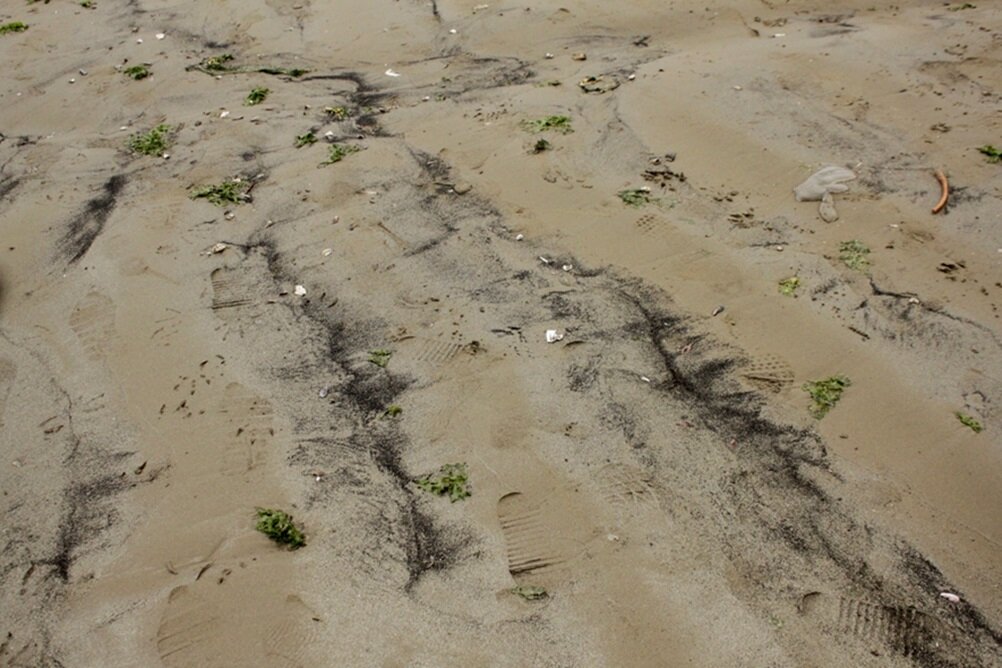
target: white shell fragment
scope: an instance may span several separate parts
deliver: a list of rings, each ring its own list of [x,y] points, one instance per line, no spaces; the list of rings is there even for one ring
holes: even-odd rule
[[[564,338],[564,334],[561,333],[554,329],[546,330],[545,339],[547,343],[554,343],[559,341]]]
[[[302,285],[296,285],[294,289],[294,294],[298,296],[305,296],[307,293],[306,288]]]
[[[385,70],[385,75],[392,77],[400,77],[401,75],[393,70],[392,68]]]
[[[960,603],[960,597],[955,594],[948,592],[941,592],[939,596],[953,603]]]
[[[843,167],[829,165],[817,171],[794,189],[796,201],[817,201],[822,200],[825,194],[845,192],[849,187],[842,182],[856,179],[856,174],[850,170]]]
[[[227,249],[228,245],[222,242],[218,242],[211,247],[210,251],[212,254],[216,254],[221,253]]]

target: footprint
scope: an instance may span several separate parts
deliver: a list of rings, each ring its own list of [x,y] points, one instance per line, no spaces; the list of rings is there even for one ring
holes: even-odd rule
[[[322,625],[319,615],[305,604],[297,595],[289,594],[279,610],[269,611],[269,615],[274,614],[278,619],[263,637],[263,653],[268,659],[267,665],[284,668],[310,668],[322,664],[315,649],[322,637],[321,629]]]
[[[662,228],[665,223],[664,219],[656,215],[647,213],[639,217],[635,222],[636,227],[644,234],[653,234]]]
[[[773,355],[763,355],[752,359],[748,365],[742,370],[741,375],[747,382],[759,390],[777,393],[781,391],[792,384],[794,380],[794,373],[790,365],[780,358]]]
[[[245,288],[245,283],[236,269],[225,267],[214,269],[210,277],[213,293],[211,309],[215,310],[239,308],[253,304],[253,297]]]
[[[271,439],[274,435],[273,416],[271,404],[242,385],[235,382],[229,384],[224,390],[217,412],[223,418],[225,434],[223,445],[222,466],[221,471],[224,475],[233,476],[243,475],[252,471],[262,463],[266,455]]]
[[[433,365],[439,365],[447,363],[454,358],[464,349],[464,345],[456,341],[418,337],[413,337],[400,344],[401,356],[413,361]]]
[[[169,668],[190,668],[194,666],[214,666],[229,665],[226,649],[219,641],[224,625],[217,606],[195,594],[188,586],[179,586],[170,592],[166,609],[158,628],[156,638],[157,649],[163,664]]]
[[[15,364],[10,360],[6,358],[0,358],[0,430],[4,425],[4,416],[8,397],[14,382],[17,371]]]
[[[572,539],[571,532],[588,525],[577,522],[578,518],[563,513],[560,508],[544,499],[538,499],[528,494],[513,492],[499,499],[497,512],[507,549],[508,570],[517,582],[525,576],[553,569],[574,557],[580,551],[579,542]]]
[[[946,627],[927,615],[909,606],[893,606],[871,603],[852,598],[828,595],[812,591],[802,598],[799,605],[800,613],[815,622],[864,641],[878,642],[905,656],[914,656],[924,653],[931,644],[947,642]]]
[[[597,474],[597,481],[599,492],[604,500],[612,507],[628,513],[654,510],[658,510],[658,499],[648,477],[642,470],[629,465],[613,463],[601,468]]]
[[[100,361],[104,358],[111,344],[115,331],[115,305],[107,296],[97,292],[91,292],[80,301],[69,319],[70,326],[79,340],[88,359],[95,362]]]

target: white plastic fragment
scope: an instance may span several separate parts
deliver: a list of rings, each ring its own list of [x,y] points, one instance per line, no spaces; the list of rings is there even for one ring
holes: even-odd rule
[[[225,110],[221,112],[219,116],[221,118],[225,118],[229,116],[230,114],[230,112],[226,110]]]
[[[538,259],[543,263],[549,265],[552,261],[544,256],[539,256]]]
[[[141,44],[143,43],[143,39],[141,38],[137,38],[136,41],[137,44]]]
[[[554,343],[559,341],[564,338],[564,334],[561,333],[554,329],[546,330],[545,339],[547,343]]]
[[[302,285],[296,285],[294,289],[294,294],[298,296],[305,296],[307,293],[306,288]]]
[[[392,68],[385,70],[385,75],[392,77],[400,77],[401,75],[393,70]]]
[[[651,380],[649,377],[641,375],[640,378],[643,381],[650,384]]]
[[[953,603],[960,603],[960,597],[955,594],[948,592],[941,592],[939,596]]]
[[[165,38],[166,37],[165,33],[158,33],[155,35],[156,39],[161,40]]]
[[[524,239],[524,235],[520,233],[515,236],[515,240],[518,241],[520,241]]]
[[[457,34],[458,31],[455,29],[450,29],[449,32],[451,34]]]
[[[322,252],[322,256],[327,257],[328,257],[333,253],[333,249],[331,248],[324,248]]]
[[[565,264],[563,265],[562,266],[562,270],[566,272],[568,272],[572,270],[573,269],[573,265],[569,264]]]
[[[216,254],[224,252],[228,247],[227,243],[219,242],[215,243],[210,249],[211,254]]]

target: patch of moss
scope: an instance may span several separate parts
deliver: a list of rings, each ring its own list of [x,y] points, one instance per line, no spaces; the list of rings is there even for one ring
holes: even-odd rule
[[[166,124],[160,124],[147,132],[133,135],[128,142],[128,147],[132,152],[147,155],[162,155],[170,146],[172,142],[172,136],[175,129]]]
[[[263,533],[275,542],[288,546],[290,550],[295,550],[305,546],[306,542],[305,536],[299,527],[294,524],[292,516],[281,510],[261,508],[256,508],[257,517],[256,530]]]
[[[424,491],[440,496],[449,496],[450,500],[454,502],[471,496],[468,487],[468,476],[465,462],[464,463],[448,464],[441,467],[437,474],[429,475],[415,481],[416,485]]]
[[[823,418],[839,401],[845,389],[851,385],[851,381],[846,377],[840,375],[817,381],[805,383],[803,389],[811,396],[812,404],[809,408],[811,415],[817,419]]]
[[[839,248],[839,258],[848,268],[858,271],[865,271],[869,266],[869,261],[867,257],[871,251],[866,245],[857,240],[849,240],[851,241],[841,242]]]
[[[233,179],[219,184],[202,186],[195,189],[190,195],[191,199],[204,199],[218,206],[224,206],[228,204],[240,204],[248,201],[247,191],[250,183],[237,179]]]
[[[333,144],[330,148],[328,159],[320,164],[325,165],[334,164],[341,161],[347,156],[353,153],[359,152],[361,150],[358,146],[343,144]]]
[[[553,115],[539,119],[523,121],[522,126],[525,130],[536,133],[547,131],[553,131],[563,134],[567,134],[573,132],[570,117],[562,115]]]
[[[976,433],[983,431],[983,427],[981,423],[973,417],[958,411],[954,414],[960,422]]]

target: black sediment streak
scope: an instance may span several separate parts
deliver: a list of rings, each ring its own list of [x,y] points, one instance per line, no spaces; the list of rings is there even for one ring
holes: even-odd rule
[[[74,263],[82,258],[102,231],[105,224],[116,206],[118,198],[127,181],[125,175],[119,174],[112,177],[104,184],[102,193],[88,201],[83,210],[70,222],[69,227],[61,240],[60,247],[70,263]]]

